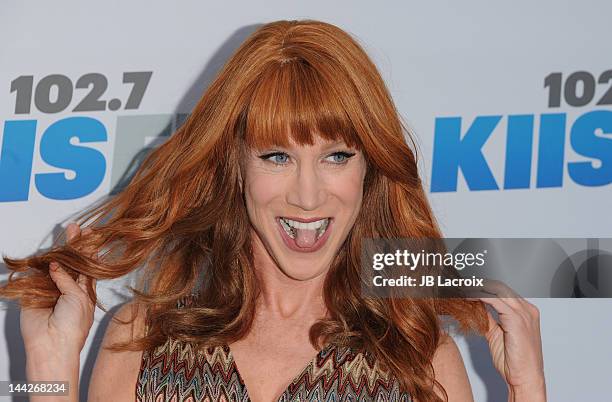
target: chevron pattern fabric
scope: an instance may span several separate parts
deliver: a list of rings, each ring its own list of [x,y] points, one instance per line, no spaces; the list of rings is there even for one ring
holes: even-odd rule
[[[181,342],[175,339],[169,338],[164,345],[153,350],[144,352],[136,390],[137,402],[245,402],[249,401],[244,384],[238,373],[230,356],[228,347],[207,348],[206,350],[196,352],[190,344]]]
[[[152,350],[144,351],[136,387],[136,402],[250,402],[248,392],[234,360],[228,345],[196,349],[192,344],[169,337],[164,344]],[[353,348],[328,344],[321,349],[318,353],[289,385],[276,402],[413,402],[408,393],[400,391],[398,379],[383,368],[370,353],[353,350]],[[180,303],[179,308],[183,307],[186,303]]]

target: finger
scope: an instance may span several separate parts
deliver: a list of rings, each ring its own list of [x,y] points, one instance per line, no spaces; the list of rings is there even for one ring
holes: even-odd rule
[[[523,298],[525,311],[533,318],[538,321],[539,321],[540,317],[540,312],[539,308],[535,305],[524,299]]]
[[[510,287],[502,281],[489,279],[485,279],[483,283],[484,284],[483,289],[484,291],[495,294],[500,297],[513,298],[520,298],[521,296],[517,293]]]
[[[81,231],[79,226],[75,223],[71,221],[66,228],[66,233],[67,241],[69,242],[75,238],[79,235]]]
[[[76,282],[77,284],[85,294],[89,295],[89,283],[91,280],[91,289],[92,287],[94,297],[97,298],[96,283],[96,279],[83,274],[79,274],[79,275]]]
[[[511,307],[507,305],[498,299],[492,298],[492,296],[484,293],[485,292],[478,292],[485,296],[481,297],[467,297],[466,300],[477,301],[481,301],[494,308],[499,314],[501,312],[498,310],[507,311],[512,311]],[[489,309],[485,309],[486,314],[488,323],[486,335],[487,339],[491,339],[499,331],[503,331],[501,324],[494,318]],[[497,308],[492,305],[497,304]],[[495,300],[493,302],[490,300]]]
[[[492,332],[494,330],[500,329],[501,331],[501,327],[499,324],[495,319],[489,310],[485,310],[487,315],[488,323],[488,332]]]
[[[482,290],[472,290],[468,293],[469,297],[465,297],[466,300],[480,301],[484,301],[487,299],[496,299],[506,304],[512,308],[512,301],[516,299],[513,298],[501,297],[489,291],[489,292]]]
[[[499,314],[512,314],[514,311],[511,305],[508,304],[508,299],[503,299],[492,297],[489,294],[489,297],[477,297],[475,298],[489,305],[495,309]]]
[[[85,292],[87,293],[87,282],[88,284],[87,276],[83,274],[79,274],[76,281],[77,285]]]
[[[74,279],[63,269],[55,262],[51,262],[49,272],[50,276],[60,292],[64,295],[77,295],[82,294],[82,290]]]
[[[493,336],[498,330],[504,332],[500,324],[493,316],[489,309],[484,309],[487,316],[488,325],[487,330],[487,337]],[[486,303],[486,299],[487,300],[491,298],[486,296],[481,298],[479,297],[470,297],[466,298],[467,300],[478,301],[482,301]],[[504,307],[506,308],[500,307],[502,309],[509,308],[509,306]],[[487,303],[487,304],[491,305],[491,303]],[[498,311],[497,309],[494,310]]]
[[[521,309],[521,296],[517,294],[514,290],[501,281],[495,280],[485,279],[482,289],[484,292],[489,293],[502,300],[513,308],[516,309]]]
[[[86,228],[82,230],[81,235],[83,236],[91,234],[93,232],[92,228],[88,227],[86,227]],[[97,258],[98,254],[97,251],[90,252],[88,256],[93,259]]]

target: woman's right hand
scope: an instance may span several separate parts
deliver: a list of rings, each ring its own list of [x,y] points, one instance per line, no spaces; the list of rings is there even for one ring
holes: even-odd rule
[[[20,325],[26,353],[29,357],[33,355],[61,356],[78,356],[85,343],[94,319],[95,304],[91,301],[87,292],[87,277],[80,273],[76,281],[55,262],[51,262],[49,272],[50,276],[61,294],[53,308],[22,308],[20,316]],[[68,242],[80,235],[81,230],[76,223],[70,223],[66,229]],[[83,234],[89,233],[92,229],[84,229]],[[96,280],[92,278],[94,290]]]

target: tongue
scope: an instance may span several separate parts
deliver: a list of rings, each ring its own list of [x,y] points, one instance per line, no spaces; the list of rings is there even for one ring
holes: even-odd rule
[[[306,248],[311,247],[316,241],[317,230],[309,229],[295,229],[296,233],[295,241],[297,245],[301,248]]]

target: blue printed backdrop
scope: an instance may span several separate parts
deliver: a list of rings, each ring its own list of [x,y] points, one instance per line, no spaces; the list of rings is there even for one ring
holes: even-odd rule
[[[462,117],[441,117],[436,119],[434,135],[434,153],[432,157],[431,192],[457,191],[458,173],[460,168],[470,191],[510,189],[553,188],[563,187],[564,176],[566,132],[569,132],[570,143],[573,150],[586,160],[566,163],[569,178],[576,184],[589,187],[608,186],[612,181],[612,137],[597,136],[597,131],[608,133],[612,132],[612,110],[594,110],[579,116],[569,128],[566,123],[567,113],[550,113],[539,116],[539,125],[536,161],[532,167],[532,156],[534,156],[534,114],[511,115],[507,117],[503,186],[497,183],[482,152],[483,147],[504,116],[477,116],[462,136]],[[535,185],[532,184],[531,175],[532,168],[536,173]],[[605,72],[612,73],[612,69]]]
[[[227,4],[186,1],[179,4],[143,2],[88,4],[66,1],[33,5],[15,1],[3,2],[0,14],[0,32],[5,39],[0,46],[0,164],[0,252],[19,257],[45,247],[74,214],[108,194],[120,191],[149,150],[163,142],[183,121],[227,57],[258,24],[278,19],[313,18],[334,23],[356,36],[379,67],[402,116],[417,140],[420,170],[434,210],[447,237],[612,237],[612,64],[608,53],[612,3],[601,1],[565,2],[549,1],[497,4],[481,1],[423,3],[411,1],[377,3],[362,1],[316,1],[288,3],[274,0],[263,5],[244,1]],[[607,401],[608,362],[612,359],[610,311],[610,299],[533,299],[541,310],[549,399],[556,401]],[[506,389],[494,373],[484,342],[457,336],[477,401],[497,401]],[[0,313],[5,335],[0,337],[0,380],[23,379],[23,347],[19,340],[18,312],[13,309]],[[82,357],[82,399],[107,318],[100,311]],[[123,300],[125,280],[100,283],[100,294],[109,308]]]

